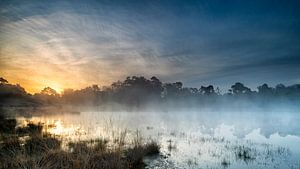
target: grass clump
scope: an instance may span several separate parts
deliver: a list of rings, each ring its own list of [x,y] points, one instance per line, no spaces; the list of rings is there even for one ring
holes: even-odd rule
[[[107,152],[105,153],[99,153],[91,154],[91,155],[85,168],[88,169],[110,169],[124,169],[131,168],[133,169],[137,168],[136,166],[130,167],[129,166],[127,162],[122,158],[118,152]]]
[[[31,137],[26,141],[24,145],[25,151],[27,154],[32,155],[38,155],[47,152],[51,150],[56,150],[61,148],[61,141],[55,138],[47,136],[42,137],[38,136],[34,136],[32,137]]]
[[[0,157],[11,156],[13,156],[17,154],[22,150],[21,145],[21,143],[19,139],[17,138],[19,137],[11,136],[13,137],[5,138],[5,141],[4,139],[1,145],[0,143]]]
[[[46,152],[38,162],[37,160],[37,166],[41,168],[50,169],[63,169],[61,168],[69,169],[73,168],[74,169],[80,169],[80,162],[74,159],[74,158],[70,153],[60,150],[54,150],[47,152]]]
[[[17,125],[17,121],[14,119],[6,119],[2,117],[0,117],[1,118],[0,121],[0,133],[4,133],[9,134],[14,133],[16,125]]]
[[[153,141],[149,143],[144,146],[144,151],[146,156],[150,156],[159,154],[160,152],[160,146],[155,142]]]
[[[236,148],[236,152],[235,152],[237,159],[238,159],[242,160],[246,162],[252,160],[254,160],[255,159],[254,150],[251,149],[251,148],[243,146],[239,146]]]
[[[36,124],[31,122],[27,124],[28,125],[24,127],[20,127],[16,128],[16,133],[19,135],[24,135],[37,136],[41,136],[43,133],[42,134],[43,124],[39,123]]]
[[[141,168],[144,166],[143,159],[145,156],[149,156],[158,155],[160,151],[160,147],[157,143],[152,141],[153,142],[148,143],[144,145],[137,145],[132,148],[127,149],[125,153],[126,159],[129,164],[129,166],[135,166]]]
[[[143,160],[145,156],[147,156],[159,154],[159,145],[153,141],[146,144],[143,144],[140,137],[136,141],[130,148],[130,145],[124,146],[125,134],[119,140],[121,145],[114,147],[109,146],[109,141],[104,139],[99,139],[83,141],[71,142],[67,144],[67,148],[62,148],[62,141],[54,136],[43,134],[42,131],[41,124],[35,124],[29,123],[28,125],[22,128],[14,129],[16,131],[10,132],[13,134],[6,134],[6,137],[0,138],[0,169],[17,169],[21,168],[40,169],[131,169],[144,168],[145,166]]]
[[[224,158],[221,162],[221,165],[225,168],[229,167],[230,163],[231,165],[230,161],[229,161]]]

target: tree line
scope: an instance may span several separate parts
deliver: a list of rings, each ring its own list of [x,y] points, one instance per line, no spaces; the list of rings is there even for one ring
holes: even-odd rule
[[[149,79],[142,76],[131,76],[122,81],[113,82],[110,86],[105,86],[101,87],[97,85],[93,85],[79,90],[70,89],[66,89],[60,94],[50,87],[45,87],[41,92],[33,94],[26,93],[25,89],[18,84],[10,84],[5,78],[0,78],[0,98],[1,106],[31,106],[52,105],[63,104],[86,105],[92,105],[96,106],[100,105],[104,105],[111,102],[121,104],[128,106],[139,107],[149,103],[159,104],[173,102],[183,103],[192,102],[198,105],[215,102],[219,100],[244,100],[248,101],[255,100],[261,102],[267,102],[284,99],[292,102],[296,102],[300,100],[300,84],[296,84],[288,86],[281,84],[271,88],[267,83],[257,87],[257,91],[252,90],[241,82],[237,82],[230,87],[227,92],[223,93],[220,92],[219,88],[212,85],[204,86],[200,86],[199,88],[185,87],[182,82],[164,83],[154,76]]]

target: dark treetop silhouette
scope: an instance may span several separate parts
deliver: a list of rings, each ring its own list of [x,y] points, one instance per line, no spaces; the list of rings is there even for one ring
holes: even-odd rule
[[[234,103],[243,102],[263,104],[276,103],[288,103],[292,105],[298,105],[300,98],[300,84],[285,86],[283,84],[279,84],[274,87],[270,87],[266,84],[257,87],[258,91],[253,91],[240,82],[235,83],[226,93],[220,93],[220,90],[212,85],[195,88],[184,87],[182,82],[168,83],[163,83],[156,77],[149,78],[133,76],[132,77],[128,77],[123,81],[118,81],[113,83],[109,86],[105,86],[101,88],[97,85],[93,85],[80,90],[66,89],[60,94],[53,89],[49,87],[44,88],[40,93],[32,94],[27,93],[19,84],[11,84],[3,78],[0,78],[0,96],[1,106],[41,106],[69,104],[73,105],[100,106],[104,106],[110,103],[115,103],[126,106],[140,108],[154,103],[156,107],[169,105],[175,103],[179,106],[206,106],[215,107],[218,105],[228,106]]]

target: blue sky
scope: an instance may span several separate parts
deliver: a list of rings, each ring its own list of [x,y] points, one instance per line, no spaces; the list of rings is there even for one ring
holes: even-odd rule
[[[205,1],[165,1],[161,0],[141,1],[119,1],[115,0],[97,1],[45,1],[41,0],[31,1],[11,1],[0,1],[0,75],[13,82],[22,84],[31,91],[38,91],[47,84],[55,88],[78,88],[92,84],[106,85],[130,75],[143,75],[147,77],[154,75],[165,81],[182,81],[187,86],[199,87],[203,85],[213,84],[225,89],[235,82],[240,81],[253,88],[265,82],[274,85],[278,83],[291,84],[300,82],[300,1],[219,1],[215,0]]]

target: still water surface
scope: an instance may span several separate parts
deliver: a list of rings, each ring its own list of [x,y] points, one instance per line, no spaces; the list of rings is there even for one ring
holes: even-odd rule
[[[81,140],[97,138],[103,138],[111,140],[119,136],[122,132],[126,131],[126,139],[129,144],[138,132],[146,140],[156,140],[161,146],[161,155],[156,157],[150,157],[144,160],[148,164],[147,168],[240,168],[263,168],[300,169],[300,113],[296,112],[249,112],[245,111],[239,112],[193,111],[163,112],[114,112],[92,111],[83,111],[78,114],[56,113],[45,115],[38,115],[26,118],[19,116],[18,120],[22,125],[28,121],[41,122],[51,127],[45,127],[46,131],[60,136],[66,141],[75,140]]]

